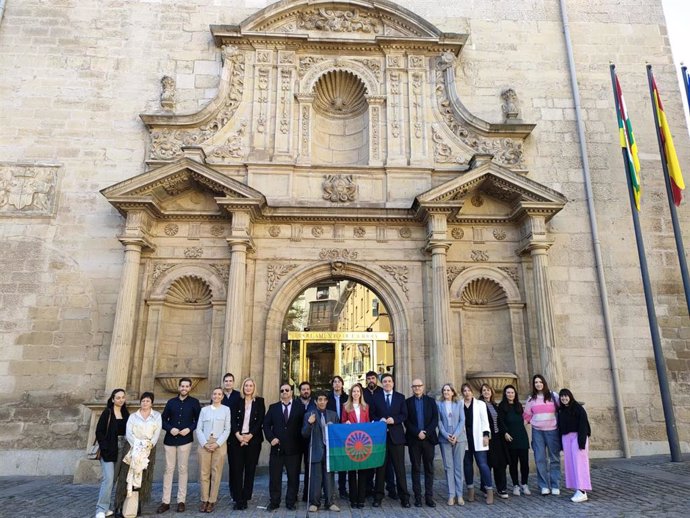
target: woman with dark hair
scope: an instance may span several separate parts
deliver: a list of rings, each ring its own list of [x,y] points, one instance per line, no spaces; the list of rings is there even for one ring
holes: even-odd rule
[[[125,452],[124,448],[126,443],[125,437],[126,429],[126,424],[129,414],[126,404],[126,394],[124,389],[117,388],[113,390],[107,402],[106,407],[100,415],[96,428],[95,434],[100,450],[100,462],[103,476],[100,488],[96,512],[96,518],[104,518],[113,514],[110,510],[111,495],[114,482],[120,474],[123,459]]]
[[[457,393],[452,384],[446,382],[441,389],[441,395],[438,402],[439,420],[438,428],[439,432],[439,442],[448,488],[448,505],[451,506],[455,504],[464,505],[463,495],[463,464],[465,451],[467,447],[467,434],[465,428],[465,415]]]
[[[506,443],[503,434],[499,433],[498,412],[498,407],[494,400],[495,396],[494,389],[485,383],[481,385],[481,395],[480,400],[486,403],[491,430],[491,436],[489,441],[488,460],[489,465],[493,472],[497,495],[501,498],[508,498],[506,472],[509,456]]]
[[[344,402],[341,422],[345,424],[362,423],[370,422],[369,406],[364,399],[364,389],[360,383],[355,383],[350,389],[349,398]],[[374,469],[363,469],[365,470],[348,471],[349,495],[351,508],[356,508],[363,509],[366,495],[366,483]]]
[[[576,503],[588,501],[587,491],[591,490],[591,485],[588,450],[591,431],[586,411],[581,404],[576,401],[571,391],[567,389],[562,389],[559,394],[561,404],[558,410],[558,429],[561,436],[564,455],[565,483],[567,488],[577,490],[571,500]]]
[[[463,409],[465,420],[465,426],[468,443],[467,450],[463,460],[465,481],[467,486],[467,500],[473,503],[475,496],[473,460],[477,463],[480,473],[481,486],[486,492],[486,502],[489,506],[494,503],[494,493],[492,484],[491,473],[488,463],[488,453],[491,430],[486,405],[483,401],[475,399],[471,386],[465,382],[461,387],[463,398]]]
[[[122,470],[123,474],[118,480],[115,500],[117,512],[126,518],[137,516],[142,506],[149,501],[151,493],[155,460],[155,447],[162,429],[162,418],[160,413],[152,409],[155,396],[152,392],[143,392],[140,397],[140,408],[129,417],[126,428],[126,435],[127,443],[125,447],[126,451]]]
[[[263,424],[265,413],[265,406],[263,398],[256,396],[256,382],[251,378],[247,378],[242,382],[241,397],[231,409],[231,433],[229,441],[233,465],[231,474],[235,491],[236,502],[234,506],[234,510],[243,510],[248,508],[248,501],[252,498],[255,474],[263,440]]]
[[[517,390],[514,385],[507,385],[503,390],[503,397],[501,402],[498,406],[498,416],[499,434],[505,439],[508,448],[509,464],[509,470],[513,485],[513,495],[518,496],[522,493],[527,496],[531,494],[528,486],[529,466],[528,452],[529,448],[529,441],[523,418],[523,407],[519,400]],[[520,477],[518,480],[518,462],[520,466]]]
[[[550,390],[544,376],[537,374],[532,377],[532,393],[526,403],[523,414],[524,422],[532,424],[532,447],[534,454],[541,495],[551,494],[556,496],[560,495],[560,455],[561,447],[557,424],[558,396]]]

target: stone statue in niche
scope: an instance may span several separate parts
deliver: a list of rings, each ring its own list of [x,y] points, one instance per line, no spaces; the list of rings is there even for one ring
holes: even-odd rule
[[[174,79],[170,76],[162,76],[161,83],[162,89],[160,97],[160,103],[162,108],[166,110],[174,110],[176,99],[176,84]]]
[[[503,111],[506,121],[514,120],[519,120],[519,116],[518,101],[516,92],[512,88],[508,88],[502,92],[501,96],[505,103],[502,106]]]

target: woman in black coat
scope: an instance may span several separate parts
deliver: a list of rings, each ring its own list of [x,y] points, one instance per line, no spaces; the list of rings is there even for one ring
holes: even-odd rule
[[[124,389],[114,389],[111,394],[106,406],[98,420],[95,433],[100,451],[100,460],[103,477],[101,484],[97,506],[96,518],[105,518],[110,509],[111,496],[113,485],[122,471],[124,477],[127,469],[122,469],[123,465],[122,460],[128,448],[124,446],[128,444],[125,438],[126,424],[129,414],[126,404],[126,394]]]
[[[509,456],[505,438],[499,433],[498,414],[498,407],[494,401],[495,395],[494,390],[487,384],[482,384],[481,389],[481,396],[480,400],[486,403],[491,431],[489,443],[488,460],[489,466],[493,471],[496,493],[501,498],[508,498],[506,470]]]
[[[241,392],[242,396],[231,409],[231,432],[229,441],[232,461],[231,474],[236,501],[234,506],[235,510],[247,509],[247,503],[252,497],[255,474],[263,440],[263,424],[265,413],[264,399],[256,396],[256,384],[252,378],[246,378],[243,382]]]

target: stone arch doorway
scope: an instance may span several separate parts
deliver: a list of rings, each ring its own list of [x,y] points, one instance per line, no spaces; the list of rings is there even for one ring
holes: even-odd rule
[[[373,370],[387,370],[390,365],[396,379],[405,380],[410,374],[409,327],[409,310],[404,303],[405,297],[390,285],[383,277],[363,266],[349,264],[337,266],[337,270],[329,264],[313,267],[306,267],[294,274],[269,302],[270,306],[266,322],[266,336],[264,352],[264,368],[263,387],[264,393],[274,393],[282,379],[283,344],[289,337],[284,330],[285,320],[293,303],[302,293],[311,288],[325,287],[337,282],[345,283],[351,282],[369,290],[386,310],[390,328],[386,342],[391,351],[393,362],[373,365]],[[367,327],[360,331],[367,335]],[[306,340],[312,337],[303,335]],[[292,336],[299,340],[299,335]],[[297,383],[302,380],[292,379]],[[376,334],[372,326],[372,334]],[[357,343],[356,339],[349,343]],[[306,333],[313,333],[311,329]]]

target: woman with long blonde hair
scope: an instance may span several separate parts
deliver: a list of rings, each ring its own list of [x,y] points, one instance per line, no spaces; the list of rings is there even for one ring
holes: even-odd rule
[[[441,390],[441,395],[437,403],[439,412],[439,442],[448,488],[448,505],[464,505],[463,494],[463,468],[464,456],[467,445],[467,437],[465,427],[465,415],[457,392],[451,383],[445,383]]]

